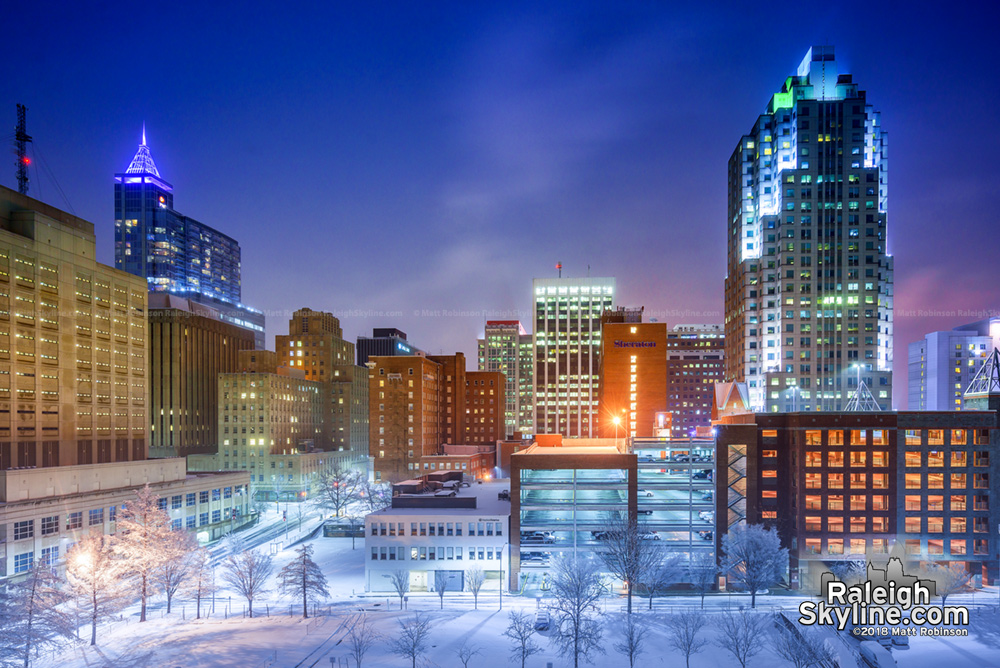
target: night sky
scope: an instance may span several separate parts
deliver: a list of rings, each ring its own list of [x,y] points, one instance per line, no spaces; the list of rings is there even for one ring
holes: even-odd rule
[[[621,305],[645,305],[647,316],[673,324],[722,321],[727,160],[732,150],[812,44],[834,43],[841,66],[867,91],[889,133],[889,249],[896,259],[896,405],[904,408],[907,344],[925,334],[1000,312],[997,256],[1000,92],[995,5],[951,3],[891,3],[709,4],[679,9],[673,2],[601,3],[247,3],[216,10],[213,3],[20,3],[5,6],[0,121],[13,134],[16,101],[27,105],[29,131],[36,139],[30,194],[96,223],[99,260],[113,265],[113,174],[124,170],[136,149],[143,124],[161,175],[175,187],[175,208],[234,237],[242,244],[243,301],[267,312],[270,346],[294,308],[333,310],[351,339],[375,326],[399,326],[417,346],[434,353],[464,351],[471,363],[486,318],[530,320],[531,278],[555,276],[555,262],[563,262],[563,276],[616,276]],[[0,183],[16,189],[12,155]]]

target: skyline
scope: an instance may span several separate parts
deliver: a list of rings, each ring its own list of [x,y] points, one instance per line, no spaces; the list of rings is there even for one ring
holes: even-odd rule
[[[618,304],[640,306],[666,324],[721,323],[725,261],[725,166],[733,147],[812,44],[830,43],[880,111],[889,134],[889,251],[897,257],[895,377],[906,379],[906,346],[925,334],[1000,312],[1000,288],[988,284],[991,185],[1000,170],[991,157],[997,141],[989,111],[997,101],[984,15],[885,14],[877,42],[858,34],[855,6],[799,12],[821,26],[758,48],[739,41],[754,14],[733,10],[725,21],[694,10],[678,13],[635,5],[613,15],[593,6],[561,14],[525,8],[380,9],[361,15],[326,7],[309,21],[285,15],[210,16],[216,10],[176,8],[188,22],[171,23],[170,67],[146,68],[143,58],[121,60],[121,35],[169,18],[144,7],[128,11],[67,9],[50,18],[42,6],[28,9],[14,48],[30,54],[15,70],[6,62],[0,114],[13,127],[15,101],[28,106],[28,130],[69,201],[69,207],[48,178],[33,171],[29,195],[96,223],[99,261],[113,265],[113,175],[127,167],[145,122],[148,142],[163,176],[175,186],[177,209],[239,240],[243,251],[243,302],[268,313],[268,348],[294,310],[303,306],[339,314],[348,338],[369,334],[373,326],[398,327],[428,353],[463,351],[471,361],[486,319],[531,319],[531,278],[555,278],[557,260],[567,276],[610,276],[619,282]],[[485,310],[482,316],[434,317],[419,312]],[[355,317],[351,311],[402,311],[401,318]],[[908,315],[920,309],[982,314],[929,317]],[[942,220],[953,230],[952,244],[938,243]],[[14,187],[13,166],[0,171],[0,183]],[[231,27],[224,35],[209,29],[218,22]],[[905,407],[905,393],[895,392],[895,405]]]

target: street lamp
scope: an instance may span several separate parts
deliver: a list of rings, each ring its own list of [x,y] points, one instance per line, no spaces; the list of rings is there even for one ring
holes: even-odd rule
[[[621,418],[618,416],[613,416],[612,421],[615,426],[615,435],[616,445],[617,447],[618,436],[618,432],[619,426],[621,422]]]

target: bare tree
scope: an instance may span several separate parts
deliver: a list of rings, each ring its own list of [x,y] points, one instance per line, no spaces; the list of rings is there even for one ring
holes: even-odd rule
[[[36,564],[23,580],[8,583],[3,594],[5,604],[0,611],[0,627],[3,638],[0,642],[0,654],[9,658],[10,666],[21,662],[24,668],[28,668],[32,651],[36,652],[43,647],[57,643],[61,638],[71,636],[74,630],[74,623],[61,607],[70,597],[60,589],[61,583],[47,564]]]
[[[574,668],[579,668],[580,660],[589,661],[594,652],[605,653],[601,643],[603,629],[591,615],[591,610],[596,611],[602,588],[600,573],[597,561],[591,558],[559,556],[553,560],[551,591],[555,598],[556,624],[552,639],[559,647],[560,656],[572,657]]]
[[[157,575],[166,562],[176,558],[175,550],[176,536],[171,527],[171,521],[163,503],[161,507],[160,498],[147,485],[136,491],[136,498],[125,502],[116,518],[116,534],[112,546],[125,565],[127,576],[135,581],[140,601],[140,622],[146,621],[147,599],[157,591]]]
[[[614,644],[614,649],[628,659],[629,664],[629,668],[634,668],[638,658],[645,650],[645,643],[648,633],[648,629],[643,621],[637,618],[637,616],[627,615],[622,625],[622,641]]]
[[[716,580],[720,570],[713,554],[706,552],[693,554],[687,568],[687,579],[694,589],[700,594],[701,608],[704,608],[705,595],[716,586]]]
[[[625,512],[613,511],[606,514],[602,531],[602,548],[597,552],[608,571],[624,582],[627,592],[627,611],[631,615],[633,588],[636,583],[642,583],[648,572],[655,564],[660,555],[651,542],[642,538],[644,531],[636,519]]]
[[[321,472],[320,477],[320,503],[337,517],[345,514],[349,506],[360,499],[365,477],[361,472],[347,467],[336,461],[332,467]]]
[[[781,547],[779,537],[775,528],[766,529],[761,525],[746,525],[740,524],[731,528],[722,540],[722,549],[725,555],[724,568],[729,574],[730,579],[743,585],[751,594],[751,607],[755,607],[757,592],[767,589],[780,581],[788,563],[788,550]]]
[[[125,566],[115,555],[107,538],[101,534],[92,533],[76,543],[67,554],[67,579],[73,593],[77,596],[79,605],[86,611],[91,623],[91,636],[90,645],[96,645],[96,632],[98,623],[118,613],[128,602],[128,586],[124,579]]]
[[[638,583],[645,588],[648,599],[648,609],[652,609],[653,598],[657,591],[661,591],[673,584],[682,580],[684,572],[681,555],[676,553],[668,553],[666,548],[657,547],[649,550],[650,557],[649,562],[642,570]]]
[[[327,581],[320,568],[311,558],[315,547],[310,543],[305,543],[295,549],[296,556],[287,564],[283,567],[278,576],[280,593],[294,597],[301,597],[303,606],[303,618],[308,618],[308,603],[317,599],[329,597]]]
[[[520,661],[521,668],[525,667],[527,659],[543,650],[534,640],[535,631],[532,620],[528,613],[514,610],[508,613],[509,623],[503,635],[511,641],[510,660],[515,662]]]
[[[373,624],[365,616],[355,623],[348,635],[348,645],[349,653],[355,659],[356,668],[361,668],[364,657],[375,645],[379,641],[381,637],[377,632]]]
[[[439,597],[440,603],[440,608],[443,609],[443,600],[448,587],[449,581],[448,572],[437,569],[434,573],[434,587],[435,591]]]
[[[250,617],[253,618],[253,600],[268,591],[267,586],[267,581],[273,572],[273,556],[252,548],[236,554],[230,554],[223,563],[222,580],[231,587],[240,595],[247,599]]]
[[[772,645],[777,655],[793,664],[794,668],[824,668],[835,666],[835,658],[833,653],[827,646],[824,639],[820,634],[813,630],[802,628],[797,631],[778,621],[775,633],[772,637]]]
[[[429,632],[430,620],[418,612],[414,617],[399,621],[400,630],[398,635],[389,641],[389,651],[403,658],[411,659],[411,668],[416,668],[418,660],[427,652],[429,643]]]
[[[369,480],[366,476],[363,479],[360,490],[360,499],[367,513],[377,512],[391,506],[391,485],[383,482]]]
[[[828,565],[829,570],[839,581],[846,582],[850,580],[859,579],[863,578],[866,574],[866,563],[864,559],[849,559],[845,560],[839,560]]]
[[[402,610],[405,596],[409,591],[410,574],[408,570],[402,569],[397,569],[388,575],[389,580],[398,596],[400,601],[400,610]]]
[[[164,547],[169,556],[152,575],[154,586],[165,593],[167,600],[167,615],[171,612],[173,598],[190,574],[192,563],[192,556],[198,548],[197,541],[193,535],[186,531],[173,531],[168,542]]]
[[[478,595],[485,582],[485,571],[481,568],[477,566],[471,568],[466,571],[466,580],[468,585],[469,591],[473,593],[474,597],[474,608],[478,610]]]
[[[482,650],[477,646],[464,643],[456,650],[456,655],[461,662],[464,668],[468,668],[470,661],[476,656],[481,654]]]
[[[962,565],[951,564],[947,565],[931,564],[926,570],[927,574],[936,584],[936,594],[941,597],[941,605],[945,606],[948,595],[959,593],[969,588],[972,578],[972,573],[968,572]]]
[[[763,649],[767,622],[767,618],[748,609],[741,609],[738,613],[728,612],[723,613],[720,618],[719,631],[715,644],[733,655],[742,668],[746,668],[748,661]]]
[[[215,585],[214,571],[209,552],[204,548],[197,548],[190,556],[188,560],[188,574],[183,583],[183,590],[194,598],[196,603],[196,619],[200,619],[200,613],[202,600],[211,595],[219,588]]]
[[[707,640],[699,637],[700,632],[705,625],[706,617],[699,611],[680,611],[669,615],[666,619],[667,641],[670,647],[680,652],[685,656],[686,666],[690,668],[690,655],[700,652],[707,644]]]

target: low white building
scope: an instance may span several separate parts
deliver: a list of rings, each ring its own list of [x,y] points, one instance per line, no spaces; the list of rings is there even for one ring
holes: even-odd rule
[[[480,484],[475,482],[469,487],[457,487],[455,496],[442,496],[438,493],[398,495],[394,497],[392,507],[367,515],[365,522],[365,586],[367,592],[396,592],[390,577],[395,571],[404,570],[409,572],[409,592],[434,592],[437,571],[442,571],[448,579],[447,591],[467,590],[467,571],[477,567],[485,571],[486,579],[483,589],[497,590],[502,580],[509,577],[509,541],[510,501],[498,499],[498,494],[510,486],[503,483]]]

